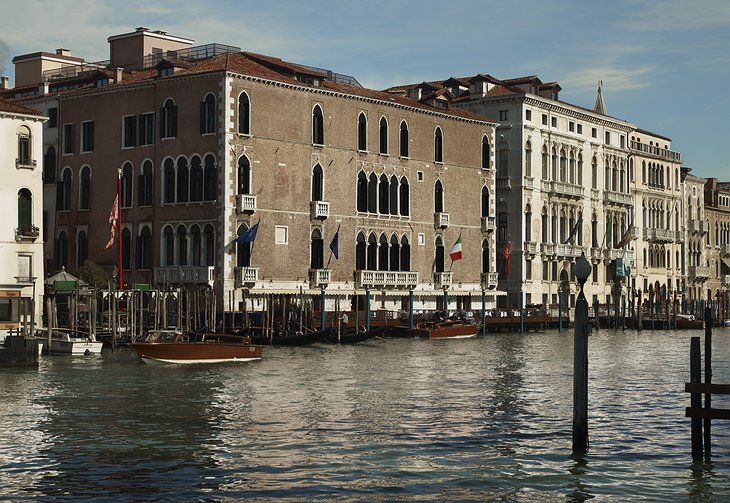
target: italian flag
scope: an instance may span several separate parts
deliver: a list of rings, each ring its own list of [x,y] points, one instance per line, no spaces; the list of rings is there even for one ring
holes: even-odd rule
[[[460,234],[457,240],[452,247],[450,251],[450,258],[452,262],[458,260],[462,259],[462,242]]]

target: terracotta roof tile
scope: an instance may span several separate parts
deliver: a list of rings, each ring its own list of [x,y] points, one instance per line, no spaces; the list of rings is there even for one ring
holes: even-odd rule
[[[27,115],[42,116],[43,114],[38,110],[0,99],[0,111]]]

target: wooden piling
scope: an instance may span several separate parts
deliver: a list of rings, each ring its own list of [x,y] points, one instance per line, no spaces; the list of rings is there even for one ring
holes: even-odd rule
[[[711,363],[712,347],[712,312],[709,306],[705,308],[705,384],[712,384],[712,367]],[[708,417],[704,419],[704,433],[705,455],[708,459],[711,454],[711,419]],[[709,392],[705,394],[705,409],[711,410],[711,398],[712,394]]]
[[[701,383],[701,368],[700,337],[692,337],[690,349],[690,383]],[[694,460],[700,460],[703,456],[702,418],[697,417],[692,417],[691,422],[691,444],[692,456]],[[702,402],[702,397],[700,393],[691,393],[691,405],[692,409],[697,409],[701,408]]]

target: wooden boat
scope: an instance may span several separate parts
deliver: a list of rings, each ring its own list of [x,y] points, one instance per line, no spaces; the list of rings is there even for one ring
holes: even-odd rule
[[[50,347],[51,354],[66,354],[77,355],[100,354],[104,343],[86,335],[58,331],[54,329],[53,333],[51,334]],[[42,352],[48,353],[48,339],[45,337],[38,337],[39,342],[42,346]]]
[[[253,344],[262,345],[285,346],[303,346],[312,344],[321,341],[330,330],[325,330],[308,333],[303,333],[292,335],[274,335],[270,337],[266,335],[251,335],[250,337]]]
[[[207,333],[198,333],[191,336],[177,332],[159,331],[149,335],[144,341],[130,343],[132,347],[143,362],[148,363],[174,363],[181,364],[204,363],[241,362],[260,359],[262,355],[262,346],[252,344],[250,338],[227,334]]]
[[[676,316],[676,329],[703,329],[703,321],[701,320],[695,319],[694,315],[678,314]]]
[[[326,342],[334,344],[354,344],[366,341],[374,337],[383,335],[385,331],[386,326],[380,326],[367,331],[359,331],[349,330],[346,332],[339,335],[335,331],[331,331],[322,338]]]
[[[476,336],[480,329],[479,325],[465,323],[460,320],[447,320],[436,322],[427,322],[419,324],[415,329],[410,331],[412,336],[420,337],[424,337],[432,339],[452,339],[471,338]]]

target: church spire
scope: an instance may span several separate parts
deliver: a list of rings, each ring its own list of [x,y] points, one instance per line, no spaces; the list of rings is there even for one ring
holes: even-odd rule
[[[598,80],[598,86],[597,95],[594,107],[595,112],[603,115],[607,115],[604,101],[602,93],[602,80]]]

